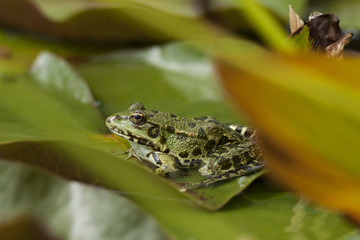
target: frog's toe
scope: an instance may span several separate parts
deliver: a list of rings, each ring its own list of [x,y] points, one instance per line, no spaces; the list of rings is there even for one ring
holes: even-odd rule
[[[159,168],[156,168],[155,173],[160,176],[164,177],[169,173],[165,171],[163,171],[165,170],[161,167],[157,167]]]
[[[158,167],[155,171],[155,172],[157,175],[165,177],[178,171],[178,170],[165,165]]]
[[[206,167],[200,167],[202,168],[198,168],[200,169],[198,170],[201,175],[205,177],[210,177],[214,175],[214,172],[208,168]]]
[[[132,157],[137,157],[133,151],[132,148],[130,148],[123,153],[126,154],[127,154],[127,159],[130,159]]]
[[[200,188],[204,188],[209,186],[213,184],[215,182],[217,182],[210,179],[208,179],[206,180],[194,183],[188,183],[184,188],[188,189],[186,190],[191,190]]]

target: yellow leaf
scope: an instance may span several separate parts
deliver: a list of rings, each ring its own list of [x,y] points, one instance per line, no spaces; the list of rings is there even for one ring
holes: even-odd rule
[[[246,62],[244,56],[239,57],[237,61],[233,54],[230,58],[223,54],[218,62],[219,70],[224,85],[238,108],[248,114],[258,132],[268,165],[270,175],[285,186],[302,193],[314,200],[326,206],[343,212],[360,222],[360,149],[358,145],[360,141],[360,83],[356,78],[360,73],[360,60],[347,60],[342,62],[326,59],[322,57],[294,57],[273,55],[264,51],[260,55],[258,50],[256,57]]]

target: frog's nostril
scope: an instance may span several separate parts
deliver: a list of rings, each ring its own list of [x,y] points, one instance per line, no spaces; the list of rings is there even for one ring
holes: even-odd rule
[[[111,123],[111,120],[109,119],[106,120],[107,123]]]
[[[116,114],[115,119],[120,120],[121,120],[121,115],[117,115]]]

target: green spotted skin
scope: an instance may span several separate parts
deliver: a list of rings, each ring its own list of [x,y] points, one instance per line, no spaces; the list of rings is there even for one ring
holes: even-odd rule
[[[111,132],[124,138],[130,141],[131,147],[129,154],[142,160],[147,161],[157,166],[156,173],[163,176],[188,168],[198,168],[200,174],[208,178],[208,179],[191,187],[204,187],[216,182],[240,176],[261,169],[264,165],[260,151],[256,141],[255,133],[252,129],[234,124],[222,124],[212,117],[188,118],[181,117],[168,113],[150,110],[146,110],[143,104],[139,103],[133,103],[127,111],[116,113],[108,117],[105,123]]]

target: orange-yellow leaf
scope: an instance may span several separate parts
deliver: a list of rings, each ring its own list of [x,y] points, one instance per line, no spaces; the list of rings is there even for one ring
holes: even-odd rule
[[[347,60],[343,62],[330,60],[320,57],[287,57],[269,54],[264,51],[263,55],[258,53],[251,61],[245,61],[243,56],[239,57],[238,61],[231,55],[231,60],[225,55],[218,61],[219,71],[225,87],[230,94],[236,106],[247,113],[254,125],[258,130],[268,164],[269,172],[277,181],[290,188],[300,192],[322,204],[345,213],[360,222],[360,149],[358,145],[360,141],[360,83],[356,77],[360,74],[360,61],[354,60]]]

